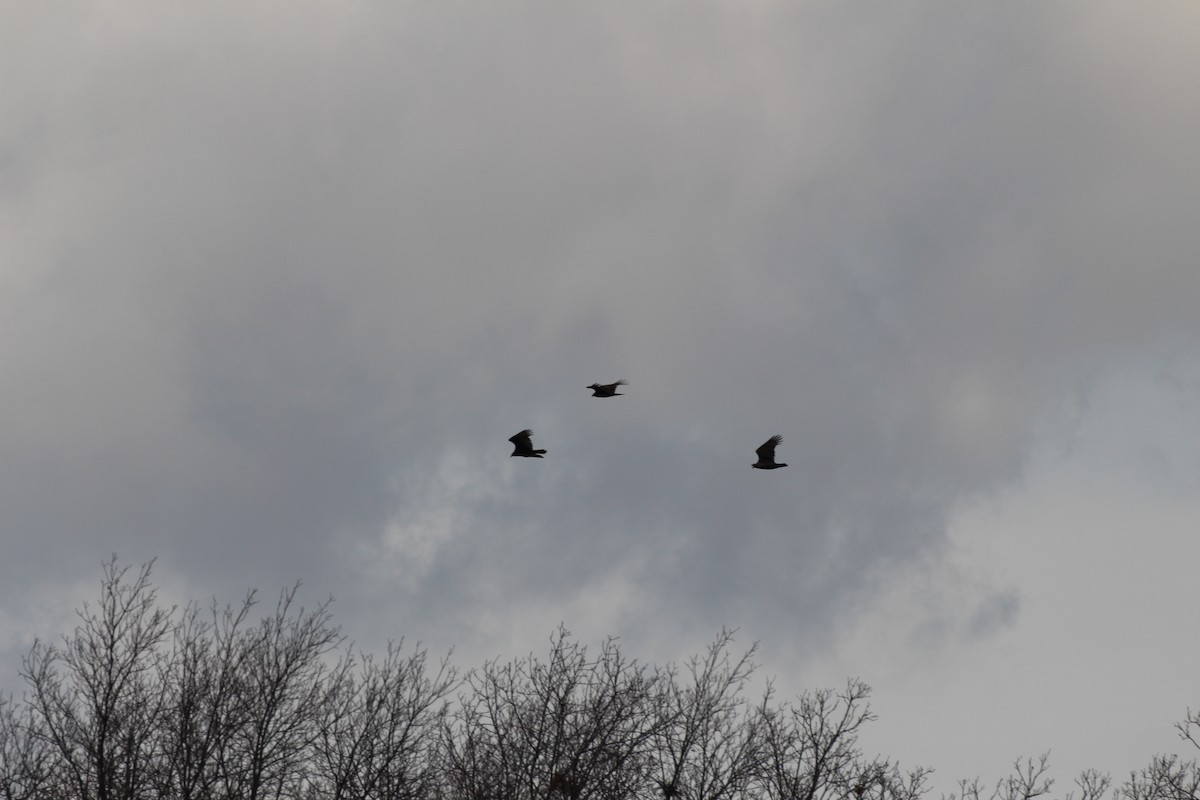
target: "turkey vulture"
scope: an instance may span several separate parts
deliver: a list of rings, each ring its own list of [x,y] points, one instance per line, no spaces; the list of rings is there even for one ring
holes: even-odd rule
[[[595,383],[585,388],[593,389],[593,397],[601,397],[624,396],[623,394],[616,391],[617,387],[629,384],[626,380],[622,379],[612,383],[603,385]]]
[[[788,466],[786,463],[776,463],[774,459],[775,449],[778,444],[782,441],[782,435],[775,435],[769,439],[755,451],[759,460],[751,466],[754,468],[761,469],[775,469]]]
[[[526,429],[509,438],[509,441],[514,444],[514,450],[510,457],[518,456],[542,458],[544,453],[546,453],[546,449],[533,449],[531,438],[533,431],[530,429]]]

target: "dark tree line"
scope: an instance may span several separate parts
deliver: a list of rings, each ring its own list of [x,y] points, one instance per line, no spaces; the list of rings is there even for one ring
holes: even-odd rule
[[[737,654],[728,631],[684,665],[653,666],[628,659],[612,639],[590,652],[561,628],[551,638],[548,656],[487,663],[461,675],[446,659],[430,661],[426,650],[392,646],[379,658],[355,652],[333,622],[328,603],[309,610],[298,605],[295,588],[283,591],[273,608],[262,611],[253,592],[237,604],[163,608],[146,564],[136,571],[113,560],[104,566],[99,603],[80,608],[77,628],[56,642],[36,641],[22,662],[23,698],[0,697],[0,800],[274,799],[435,800],[917,800],[928,794],[928,771],[865,755],[857,742],[861,728],[873,720],[869,688],[859,680],[781,701],[772,689],[750,696],[755,650]],[[1200,800],[1200,771],[1195,760],[1160,755],[1116,788],[1107,776],[1085,771],[1066,800]],[[966,780],[946,800],[1031,800],[1051,792],[1047,756],[1015,762],[1012,773],[992,787]],[[1182,739],[1200,750],[1200,713],[1190,713],[1178,726]]]

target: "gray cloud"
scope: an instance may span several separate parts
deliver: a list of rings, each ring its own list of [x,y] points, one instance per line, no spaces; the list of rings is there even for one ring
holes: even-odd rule
[[[747,12],[677,3],[598,6],[421,4],[251,12],[234,3],[171,11],[145,5],[113,19],[80,7],[71,23],[28,11],[7,34],[2,141],[4,283],[0,331],[3,560],[0,575],[6,605],[37,585],[77,582],[113,550],[134,561],[154,555],[201,593],[273,588],[301,577],[315,594],[335,593],[353,631],[495,647],[546,633],[540,608],[587,616],[582,625],[648,642],[702,639],[723,623],[817,647],[874,591],[877,574],[938,552],[948,515],[964,501],[1012,484],[1031,450],[1101,373],[1129,360],[1173,357],[1196,335],[1197,110],[1187,90],[1199,67],[1184,27],[1101,3],[974,9],[934,2],[885,11],[777,3]],[[982,594],[967,627],[981,637],[1016,618],[1013,596]],[[526,426],[550,452],[543,463],[510,463],[506,438]],[[778,432],[787,471],[752,473],[753,448]],[[583,386],[626,377],[628,397],[592,401]]]

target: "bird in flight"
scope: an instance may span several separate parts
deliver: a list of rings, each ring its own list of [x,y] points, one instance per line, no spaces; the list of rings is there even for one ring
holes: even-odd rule
[[[782,435],[775,435],[755,450],[759,460],[751,466],[754,468],[761,469],[775,469],[788,466],[786,463],[775,463],[775,448],[782,440]]]
[[[514,444],[514,450],[510,457],[520,456],[542,458],[543,454],[547,452],[545,449],[533,449],[531,438],[533,431],[530,429],[526,429],[510,437],[509,441]]]
[[[585,388],[593,389],[593,397],[601,397],[624,396],[623,394],[616,391],[618,386],[629,385],[626,380],[622,379],[612,383],[603,385],[595,383]]]

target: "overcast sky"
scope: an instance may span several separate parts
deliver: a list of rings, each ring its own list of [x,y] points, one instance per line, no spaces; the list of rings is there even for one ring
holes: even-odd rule
[[[0,2],[0,655],[8,687],[32,638],[66,631],[74,606],[95,594],[102,560],[157,561],[155,575],[170,601],[274,592],[299,579],[310,605],[332,595],[344,630],[368,649],[404,635],[467,666],[542,649],[560,621],[586,642],[617,634],[631,655],[660,662],[699,651],[724,625],[761,644],[763,669],[787,693],[864,678],[881,717],[863,742],[869,750],[935,768],[939,790],[968,775],[995,780],[1017,756],[1050,750],[1061,790],[1085,766],[1125,775],[1155,752],[1180,749],[1170,725],[1200,703],[1197,564],[1200,556],[1200,6],[1192,0],[1017,2],[352,2]],[[755,447],[776,433],[786,470],[751,471]],[[510,459],[508,437],[528,426],[546,459]],[[629,379],[626,397],[591,399],[586,384]]]

